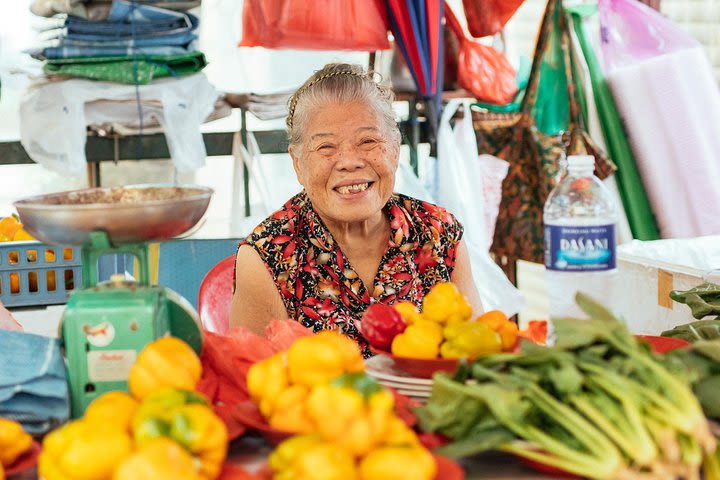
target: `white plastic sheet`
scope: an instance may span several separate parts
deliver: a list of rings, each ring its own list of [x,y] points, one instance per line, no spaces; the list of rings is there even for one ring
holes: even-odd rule
[[[136,86],[77,79],[36,84],[27,90],[20,107],[21,141],[23,146],[33,160],[54,171],[68,175],[86,175],[85,141],[87,124],[113,122],[130,123],[138,121],[137,96]],[[202,72],[187,77],[158,79],[151,84],[138,87],[144,115],[155,118],[163,127],[171,157],[176,168],[179,172],[190,171],[205,164],[206,153],[200,126],[213,110],[218,94]]]
[[[464,106],[466,112],[469,112],[469,100],[453,99],[445,107],[438,132],[437,181],[436,203],[446,208],[458,218],[465,228],[464,238],[470,254],[473,276],[485,310],[500,309],[509,316],[518,312],[523,303],[522,295],[511,283],[499,267],[493,262],[488,253],[492,240],[492,233],[497,213],[493,219],[488,214],[497,211],[497,205],[486,204],[485,191],[495,196],[498,203],[497,188],[489,186],[503,180],[504,176],[496,174],[501,160],[484,158],[479,160],[475,134],[470,115],[466,114],[453,128],[449,122],[460,106]],[[496,171],[495,175],[484,175],[483,166],[491,165],[489,171]],[[484,184],[489,184],[487,191]]]
[[[699,43],[659,13],[633,0],[603,0],[599,2],[603,32],[602,52],[606,63],[608,82],[622,118],[650,201],[663,237],[668,238],[692,237],[720,233],[720,218],[713,207],[720,204],[720,193],[714,181],[720,176],[720,165],[717,161],[717,153],[720,148],[720,92],[707,56]]]

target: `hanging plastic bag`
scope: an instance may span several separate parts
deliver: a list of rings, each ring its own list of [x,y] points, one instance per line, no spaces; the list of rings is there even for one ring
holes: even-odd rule
[[[522,295],[511,283],[499,267],[491,259],[488,252],[492,240],[487,223],[483,170],[478,155],[476,140],[469,108],[470,100],[452,99],[444,109],[438,134],[437,173],[437,202],[455,215],[465,228],[464,240],[469,250],[474,281],[480,295],[485,310],[499,309],[508,315],[516,314],[523,305]],[[465,108],[465,116],[452,128],[450,121],[460,106]]]
[[[651,208],[637,168],[637,165],[621,122],[614,99],[611,94],[593,46],[590,41],[591,37],[586,31],[586,23],[590,26],[597,12],[596,6],[578,5],[566,9],[571,15],[571,21],[577,43],[581,50],[578,55],[584,59],[591,85],[592,94],[598,117],[598,123],[602,130],[601,134],[590,134],[594,139],[604,138],[605,144],[600,147],[608,152],[609,156],[619,167],[614,176],[624,209],[634,238],[641,240],[654,240],[660,237]]]
[[[385,3],[379,0],[245,0],[243,11],[243,23],[242,40],[238,46],[257,46],[279,49],[344,50],[372,51],[389,49],[387,20]]]
[[[559,8],[554,11],[552,19],[552,27],[548,33],[547,40],[541,59],[535,104],[532,112],[538,129],[546,135],[556,135],[569,129],[569,117],[568,80],[566,72],[565,58],[561,40],[562,30],[559,22],[563,11]]]
[[[474,37],[481,37],[493,35],[501,31],[505,25],[517,10],[523,2],[523,0],[463,0],[463,4],[470,34]]]
[[[471,92],[474,97],[479,101],[503,105],[511,102],[517,93],[516,72],[504,55],[493,47],[484,45],[467,37],[454,14],[446,3],[445,14],[447,23],[460,41],[460,48],[458,58],[458,81],[460,86]]]
[[[0,330],[22,331],[23,330],[21,326],[8,310],[7,310],[0,301]]]
[[[488,248],[494,236],[495,225],[499,211],[499,206],[502,199],[502,183],[506,176],[509,170],[509,163],[506,161],[492,155],[486,154],[481,154],[478,159],[483,182],[482,189],[484,204],[484,213],[485,227],[488,237]]]
[[[720,233],[720,217],[712,206],[720,205],[720,191],[715,183],[720,174],[720,165],[716,160],[720,145],[720,93],[711,65],[703,48],[694,38],[656,11],[634,0],[603,0],[599,2],[602,34],[602,48],[608,82],[633,151],[639,171],[663,238],[695,237]]]

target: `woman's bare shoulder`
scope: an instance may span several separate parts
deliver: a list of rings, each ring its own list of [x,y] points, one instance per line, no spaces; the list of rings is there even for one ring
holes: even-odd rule
[[[236,258],[236,281],[244,283],[251,283],[255,284],[258,281],[266,280],[274,284],[265,264],[260,255],[251,245],[243,244],[238,247]]]
[[[238,250],[236,258],[235,290],[231,307],[230,322],[231,326],[243,326],[249,328],[256,333],[261,334],[269,321],[274,318],[287,318],[288,314],[273,278],[257,251],[249,245],[241,245]]]

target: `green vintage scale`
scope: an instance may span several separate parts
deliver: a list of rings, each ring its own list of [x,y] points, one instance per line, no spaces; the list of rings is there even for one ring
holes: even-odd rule
[[[57,245],[81,245],[83,288],[70,294],[61,322],[61,336],[65,352],[73,417],[81,416],[88,404],[97,397],[108,391],[126,390],[130,367],[144,346],[155,339],[168,335],[183,338],[199,355],[202,343],[201,331],[197,313],[189,302],[168,288],[151,284],[150,277],[148,243],[171,239],[192,229],[202,217],[208,206],[212,193],[211,189],[198,186],[152,185],[135,185],[123,187],[84,189],[29,198],[14,203],[26,229],[40,241]],[[98,283],[98,258],[110,254],[130,254],[138,261],[139,275],[136,280],[127,280],[124,274],[113,275],[109,281]]]

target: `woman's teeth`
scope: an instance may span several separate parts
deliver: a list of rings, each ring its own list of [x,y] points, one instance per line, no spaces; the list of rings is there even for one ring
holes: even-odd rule
[[[365,190],[369,187],[369,183],[358,184],[338,187],[336,189],[339,193],[344,194],[357,193]]]

